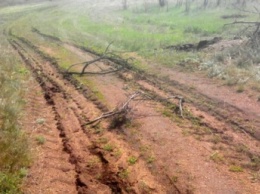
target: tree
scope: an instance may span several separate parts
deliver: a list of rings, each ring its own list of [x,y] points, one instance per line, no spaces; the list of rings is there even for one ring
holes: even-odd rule
[[[183,0],[177,0],[176,6],[179,7],[181,7],[183,3]]]
[[[217,7],[220,6],[222,1],[221,0],[217,0],[216,5]]]
[[[126,10],[128,8],[127,4],[127,0],[123,0],[122,3],[123,5],[123,9]]]
[[[208,0],[204,0],[203,5],[203,6],[205,9],[208,5]]]
[[[186,0],[185,3],[185,12],[188,13],[189,13],[190,9],[190,8],[191,1],[190,0]]]
[[[166,4],[166,0],[159,0],[159,3],[160,7],[164,7]]]

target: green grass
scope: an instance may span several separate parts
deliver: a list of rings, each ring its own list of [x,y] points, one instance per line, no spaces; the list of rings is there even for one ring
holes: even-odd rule
[[[230,165],[229,171],[234,172],[243,172],[243,168],[239,166],[232,165],[231,167]]]
[[[220,10],[193,11],[188,15],[183,12],[182,8],[172,8],[168,11],[162,11],[158,8],[155,8],[148,12],[134,13],[130,10],[126,11],[122,11],[103,13],[104,17],[104,20],[94,18],[87,13],[89,12],[83,11],[84,7],[73,9],[69,9],[70,7],[63,6],[62,7],[46,9],[46,11],[33,11],[28,15],[23,17],[16,21],[13,27],[17,31],[21,32],[25,31],[27,27],[33,26],[45,33],[59,37],[64,40],[69,40],[84,46],[86,46],[97,49],[104,48],[109,42],[114,41],[114,45],[113,49],[119,50],[136,51],[148,50],[174,44],[198,41],[201,37],[219,35],[222,31],[223,25],[232,20],[225,20],[221,19],[221,15],[225,14],[225,10],[219,11]],[[107,14],[111,14],[110,19],[106,19]],[[118,17],[122,18],[121,22],[116,21]]]
[[[114,146],[108,143],[109,144],[104,145],[103,148],[105,151],[112,152],[114,150]]]
[[[37,136],[35,139],[37,142],[37,144],[41,145],[45,144],[46,141],[45,137],[41,136]]]
[[[25,85],[21,82],[24,82],[28,76],[24,72],[26,71],[21,71],[22,67],[20,62],[12,50],[9,46],[5,38],[1,32],[0,35],[0,45],[1,43],[0,52],[0,102],[0,189],[1,193],[10,194],[16,193],[20,193],[20,187],[24,173],[24,169],[28,166],[30,162],[29,151],[29,145],[27,137],[21,129],[19,122],[21,115],[22,108],[24,104],[23,96]]]
[[[90,7],[87,3],[79,6],[76,2],[56,7],[51,4],[44,4],[40,7],[32,9],[30,13],[9,24],[15,34],[29,38],[32,42],[45,45],[43,41],[31,32],[31,28],[35,27],[43,33],[57,37],[64,41],[68,41],[78,45],[87,47],[100,53],[104,51],[109,42],[113,42],[110,50],[117,51],[127,51],[135,52],[160,64],[168,66],[173,66],[180,63],[187,64],[193,61],[199,62],[197,53],[173,52],[167,52],[160,49],[166,46],[184,43],[198,42],[199,40],[222,35],[226,36],[235,35],[237,27],[227,28],[223,28],[224,24],[234,21],[231,19],[225,20],[220,17],[227,14],[226,8],[201,10],[195,7],[192,10],[189,14],[184,13],[183,8],[170,7],[168,11],[159,8],[153,5],[146,13],[142,7],[133,8],[125,11],[114,11],[109,10],[101,13],[100,10],[92,10],[90,15]],[[62,61],[61,66],[67,66],[70,61]],[[228,10],[229,15],[238,12],[234,10]],[[64,50],[63,56],[66,56],[68,51]],[[24,10],[23,5],[20,9]]]
[[[127,160],[130,165],[133,165],[137,162],[138,158],[134,156],[132,156],[127,159],[129,160]]]

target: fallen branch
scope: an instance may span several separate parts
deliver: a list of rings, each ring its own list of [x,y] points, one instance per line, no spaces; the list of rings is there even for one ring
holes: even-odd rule
[[[67,68],[66,72],[69,73],[69,71],[72,67],[76,67],[75,66],[84,64],[84,67],[81,73],[85,71],[84,70],[88,67],[87,66],[98,61],[103,60],[101,59],[105,59],[108,57],[102,56],[98,58],[90,61],[77,63],[75,64],[73,64]]]
[[[93,72],[83,72],[85,73],[79,72],[66,72],[69,74],[83,75],[84,74],[97,75],[101,75],[113,73],[120,71],[124,69],[123,67],[117,67],[119,68],[108,71]]]
[[[241,24],[242,25],[246,25],[246,28],[241,31],[240,34],[244,33],[248,31],[250,33],[247,35],[249,38],[248,42],[247,40],[247,45],[254,49],[259,48],[260,38],[260,22],[256,21],[234,21],[236,22],[229,23],[224,25],[224,26],[231,25]],[[249,30],[250,28],[250,32]]]
[[[103,119],[115,116],[115,115],[119,115],[121,114],[126,115],[131,109],[129,106],[130,102],[134,100],[138,100],[151,99],[151,97],[150,97],[141,91],[137,91],[128,98],[127,101],[120,106],[115,108],[111,111],[104,113],[103,113],[98,117],[82,125],[84,126],[92,124],[102,120]],[[178,99],[179,101],[179,109],[181,117],[184,118],[183,113],[183,108],[182,108],[184,100],[182,96],[171,96],[164,100],[171,99]],[[141,96],[143,98],[137,98]]]
[[[179,108],[181,117],[184,118],[183,114],[183,110],[182,105],[184,101],[183,97],[181,96],[171,96],[167,98],[170,99],[178,99],[179,101]]]
[[[88,122],[82,125],[84,126],[89,125],[106,118],[111,117],[115,115],[123,114],[127,114],[130,110],[129,105],[131,101],[135,99],[143,93],[139,91],[136,92],[129,97],[128,99],[125,103],[124,102],[122,106],[118,107],[117,107],[111,111],[101,114],[101,115],[93,120]]]
[[[253,24],[257,26],[259,26],[260,24],[260,22],[255,22],[241,21],[236,21],[234,22],[225,24],[224,26],[238,24],[244,24],[248,25],[249,24]]]
[[[79,74],[79,73],[72,72],[74,73],[69,72],[69,70],[73,67],[77,66],[78,65],[84,65],[80,74],[81,74],[81,75],[85,74],[85,71],[88,66],[94,63],[104,59],[108,59],[109,57],[107,55],[109,48],[112,44],[114,42],[110,42],[106,48],[103,54],[99,57],[90,61],[83,62],[70,65],[67,69],[66,72],[72,74]]]

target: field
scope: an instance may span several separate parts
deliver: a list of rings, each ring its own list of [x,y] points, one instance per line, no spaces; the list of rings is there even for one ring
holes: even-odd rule
[[[243,25],[231,24],[235,21],[258,21],[258,15],[246,13],[227,4],[215,8],[211,3],[207,9],[192,4],[188,13],[184,6],[178,7],[171,0],[167,7],[159,7],[157,1],[130,1],[126,10],[122,9],[122,0],[82,0],[74,1],[54,0],[22,3],[8,6],[4,3],[0,8],[0,90],[0,193],[48,194],[53,193],[144,193],[227,193],[258,193],[260,177],[260,129],[260,93],[259,48],[247,47],[250,31],[242,33]],[[211,42],[203,48],[198,48],[203,41]]]

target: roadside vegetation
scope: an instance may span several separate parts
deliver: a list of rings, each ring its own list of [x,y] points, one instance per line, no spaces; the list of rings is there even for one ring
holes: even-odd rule
[[[21,66],[21,62],[15,57],[15,53],[12,51],[5,38],[1,33],[0,38],[1,45],[0,50],[0,97],[0,193],[10,194],[19,193],[19,188],[23,178],[27,173],[26,169],[28,166],[30,161],[29,156],[29,152],[28,141],[25,132],[22,131],[19,122],[22,112],[22,108],[25,103],[23,99],[24,88],[25,84],[23,83],[26,78],[25,78],[27,71]]]
[[[188,71],[201,71],[210,77],[216,77],[223,80],[228,86],[237,85],[243,85],[249,83],[250,87],[258,91],[260,90],[258,86],[259,80],[259,70],[257,65],[259,61],[258,49],[246,46],[242,47],[240,45],[246,43],[250,37],[250,31],[243,31],[249,25],[224,25],[237,21],[258,21],[258,15],[253,8],[258,4],[254,2],[247,3],[246,7],[233,1],[227,2],[223,2],[218,5],[210,2],[205,8],[202,0],[200,3],[192,3],[187,12],[185,4],[177,6],[176,2],[170,0],[167,7],[159,7],[157,1],[144,1],[147,3],[141,3],[137,1],[129,1],[127,9],[122,9],[122,1],[115,1],[112,7],[110,1],[101,2],[97,1],[93,6],[84,1],[64,1],[63,5],[56,6],[57,1],[49,3],[42,3],[40,7],[35,6],[29,13],[9,25],[9,29],[15,34],[26,38],[38,45],[42,45],[43,41],[31,29],[38,29],[41,33],[58,38],[64,42],[68,42],[102,53],[110,42],[112,44],[110,48],[112,52],[116,53],[126,58],[135,57],[134,65],[142,69],[149,69],[149,65],[162,65],[172,68],[176,67]],[[221,37],[223,41],[218,48],[213,51],[207,50],[198,52],[196,49],[189,52],[185,51],[165,48],[172,45],[195,44],[202,40],[208,40],[216,37]],[[139,58],[140,56],[149,60],[149,64],[143,64]]]

